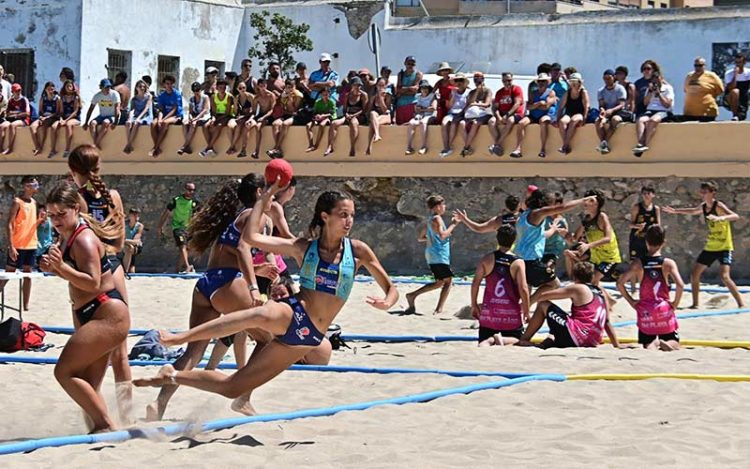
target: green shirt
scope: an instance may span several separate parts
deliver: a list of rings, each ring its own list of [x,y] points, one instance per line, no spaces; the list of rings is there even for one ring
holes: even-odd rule
[[[197,209],[199,205],[198,201],[194,199],[187,199],[182,195],[175,197],[168,203],[167,207],[172,213],[172,218],[171,225],[173,230],[186,229],[193,214]]]
[[[329,98],[328,102],[324,102],[322,98],[315,101],[313,109],[313,114],[331,114],[331,119],[333,120],[337,118],[336,105],[335,101]]]

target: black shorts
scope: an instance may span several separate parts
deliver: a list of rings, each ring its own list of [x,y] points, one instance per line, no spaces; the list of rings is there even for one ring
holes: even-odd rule
[[[541,119],[548,117],[551,119],[545,122],[549,124],[553,122],[552,118],[553,117],[548,114],[544,114],[540,116],[533,116],[530,114],[527,116],[532,124],[540,124]]]
[[[647,255],[647,249],[646,245],[645,238],[639,237],[635,235],[630,235],[629,244],[629,260],[632,262],[637,259],[641,259]]]
[[[454,275],[449,265],[447,264],[429,264],[430,269],[436,281],[437,280],[442,280],[448,278],[453,278]]]
[[[489,114],[485,114],[485,115],[475,118],[465,118],[467,125],[470,124],[486,125],[492,117],[493,116]]]
[[[563,311],[560,307],[554,304],[551,304],[548,309],[546,315],[546,320],[548,327],[550,330],[550,334],[554,336],[554,347],[560,348],[577,347],[571,336],[567,327],[568,314]]]
[[[229,336],[223,337],[218,340],[225,345],[227,347],[231,347],[233,344],[235,335],[231,335]]]
[[[602,280],[610,282],[617,281],[618,278],[629,269],[629,265],[622,263],[600,263],[595,265],[595,269],[599,272],[603,274]]]
[[[615,115],[619,116],[622,120],[622,122],[634,122],[634,115],[631,111],[627,110],[622,110],[618,112]]]
[[[259,291],[262,294],[269,294],[270,290],[270,286],[271,286],[273,282],[268,278],[260,276],[256,276],[256,280],[258,285]]]
[[[189,241],[187,229],[183,228],[173,230],[173,234],[176,246],[179,248],[186,245]]]
[[[715,261],[719,261],[720,265],[731,265],[733,258],[733,251],[725,250],[727,251],[707,251],[705,250],[701,252],[696,260],[697,263],[710,267]]]
[[[510,337],[515,338],[520,340],[524,332],[524,328],[520,327],[516,329],[503,331],[481,326],[480,325],[478,333],[478,342],[482,342],[495,335],[495,334],[499,334],[503,337]]]
[[[546,261],[540,259],[535,260],[524,260],[526,271],[526,279],[528,284],[533,287],[538,287],[549,282],[553,281],[557,278],[555,271],[555,263],[550,260]]]
[[[16,260],[14,261],[8,256],[6,261],[6,265],[12,267],[17,268],[22,268],[26,266],[33,268],[36,266],[36,249],[18,249],[17,251],[18,255]]]
[[[678,330],[668,334],[654,335],[645,334],[639,330],[638,333],[638,343],[644,345],[650,344],[651,343],[658,338],[659,339],[665,341],[671,341],[673,340],[679,342],[680,340]]]

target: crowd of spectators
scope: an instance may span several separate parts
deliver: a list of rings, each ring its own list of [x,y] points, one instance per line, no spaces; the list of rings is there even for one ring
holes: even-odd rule
[[[58,131],[66,130],[64,158],[70,151],[74,127],[81,125],[90,132],[93,143],[99,148],[111,129],[119,125],[127,126],[127,143],[122,152],[130,154],[140,126],[149,126],[153,145],[149,154],[157,158],[162,152],[162,144],[171,126],[182,125],[184,141],[177,154],[193,154],[192,142],[199,126],[208,144],[198,152],[201,157],[217,154],[216,144],[222,132],[229,133],[229,147],[223,151],[241,158],[247,157],[250,137],[255,132],[255,146],[248,156],[259,159],[264,126],[272,128],[273,146],[266,153],[269,158],[283,158],[283,143],[290,126],[306,126],[309,152],[317,151],[327,133],[326,156],[334,152],[340,127],[348,127],[350,156],[355,156],[361,127],[369,127],[367,155],[381,138],[381,125],[408,125],[406,154],[426,154],[429,126],[440,125],[443,145],[440,157],[451,156],[456,137],[463,136],[462,157],[475,153],[474,140],[481,126],[487,126],[493,140],[487,151],[502,157],[505,141],[515,129],[516,142],[509,156],[520,159],[527,126],[540,125],[541,146],[538,156],[545,158],[550,127],[558,129],[563,143],[558,152],[570,154],[577,129],[586,124],[594,124],[600,142],[596,150],[605,155],[611,151],[611,137],[622,122],[636,123],[636,144],[631,150],[636,157],[649,150],[649,144],[660,123],[674,121],[710,122],[717,119],[720,105],[730,110],[734,121],[747,119],[750,74],[745,55],[738,53],[723,79],[706,69],[706,59],[697,57],[682,86],[685,94],[683,114],[674,111],[675,90],[655,60],[645,60],[640,67],[641,77],[631,83],[628,68],[621,66],[603,71],[602,85],[587,89],[584,79],[574,67],[564,68],[558,63],[540,65],[525,94],[509,72],[502,74],[502,88],[490,90],[481,71],[470,76],[455,72],[447,62],[439,66],[437,82],[431,84],[417,66],[416,58],[409,55],[392,83],[392,70],[384,65],[377,77],[365,68],[349,71],[343,80],[331,66],[331,54],[324,53],[319,56],[319,68],[310,74],[305,63],[296,64],[294,76],[284,79],[279,63],[271,62],[260,78],[253,75],[251,59],[242,60],[240,72],[221,73],[216,67],[207,67],[205,82],[193,82],[186,110],[174,76],[163,76],[158,95],[152,90],[153,80],[147,75],[136,81],[132,96],[127,74],[118,72],[114,83],[107,78],[100,80],[100,90],[92,97],[84,119],[80,120],[83,103],[72,69],[61,69],[59,92],[53,82],[46,82],[37,103],[24,96],[22,87],[0,68],[0,154],[12,154],[18,128],[30,126],[35,155],[41,154],[51,131],[49,158],[56,156]],[[413,142],[419,132],[419,143]]]

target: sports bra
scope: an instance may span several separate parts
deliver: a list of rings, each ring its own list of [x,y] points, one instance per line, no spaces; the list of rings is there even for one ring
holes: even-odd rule
[[[66,243],[62,258],[64,262],[68,264],[76,270],[78,270],[77,265],[70,255],[70,249],[78,235],[85,230],[90,228],[85,222],[80,221],[74,232]],[[105,251],[105,254],[100,259],[101,272],[103,273],[111,270],[111,265],[108,257]]]
[[[106,201],[103,197],[96,197],[89,192],[85,187],[79,188],[79,194],[82,196],[86,203],[88,208],[88,214],[92,216],[97,222],[104,222],[109,215],[109,207]]]
[[[241,237],[241,233],[237,227],[236,224],[237,219],[241,216],[243,212],[250,209],[246,208],[239,213],[235,219],[222,233],[217,241],[217,245],[226,245],[235,248],[237,248],[239,241]]]
[[[307,289],[333,295],[345,301],[349,298],[354,281],[356,265],[350,238],[343,238],[343,251],[339,264],[328,263],[321,259],[319,253],[319,243],[318,239],[312,240],[305,254],[299,274],[300,287]]]

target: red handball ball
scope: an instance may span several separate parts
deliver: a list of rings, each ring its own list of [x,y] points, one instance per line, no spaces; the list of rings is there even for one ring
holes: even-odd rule
[[[274,159],[266,165],[264,175],[267,184],[269,185],[274,184],[276,180],[280,177],[280,184],[283,188],[290,183],[293,176],[293,169],[290,163],[283,159]]]

